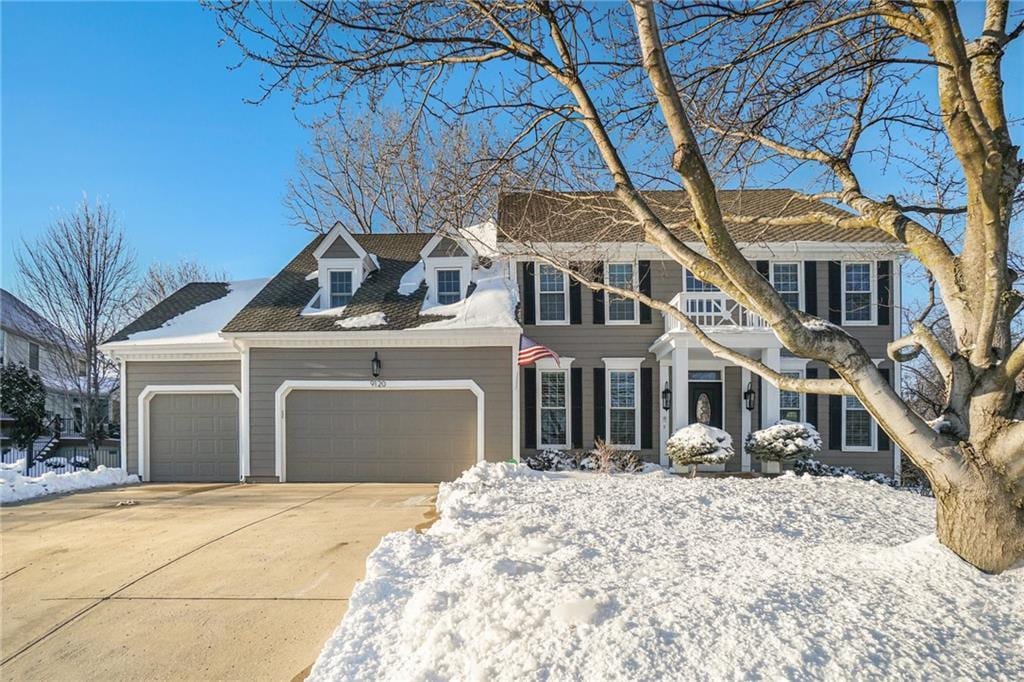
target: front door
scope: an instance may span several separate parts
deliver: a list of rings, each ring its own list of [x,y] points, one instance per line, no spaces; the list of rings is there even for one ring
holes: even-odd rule
[[[723,390],[721,382],[689,382],[689,423],[704,423],[719,429],[723,428]]]

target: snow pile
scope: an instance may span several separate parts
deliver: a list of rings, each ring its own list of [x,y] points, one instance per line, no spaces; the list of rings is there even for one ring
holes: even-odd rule
[[[775,479],[685,479],[664,474],[605,476],[575,473],[542,473],[506,464],[481,464],[439,491],[440,520],[422,535],[411,531],[387,535],[367,561],[366,577],[352,593],[347,614],[312,668],[311,680],[470,680],[851,679],[1010,679],[1024,670],[1024,567],[997,576],[983,575],[940,545],[933,535],[934,501],[862,481],[785,475]]]
[[[809,459],[804,461],[798,461],[794,463],[794,471],[798,474],[805,474],[811,476],[838,477],[848,477],[864,481],[870,481],[891,487],[901,487],[897,480],[880,473],[863,472],[850,467],[828,465],[814,459]]]
[[[678,466],[694,464],[722,464],[734,455],[731,436],[723,430],[702,423],[694,423],[680,429],[669,438],[666,449],[669,459]]]
[[[206,343],[221,342],[219,331],[269,282],[267,278],[228,282],[228,293],[222,297],[199,306],[173,318],[157,329],[137,332],[130,335],[127,340],[135,344],[139,342],[162,343]]]
[[[744,447],[759,460],[777,462],[809,458],[821,451],[822,443],[819,433],[810,424],[781,420],[774,425],[748,434]]]
[[[379,311],[336,321],[337,326],[348,329],[365,328],[387,325],[387,314]]]
[[[404,273],[400,281],[398,289],[398,293],[404,296],[407,296],[415,292],[419,289],[425,278],[425,270],[423,261],[419,260],[416,264]]]
[[[4,464],[0,471],[0,504],[7,504],[43,496],[93,488],[139,483],[137,475],[128,475],[123,469],[100,466],[94,471],[81,470],[69,473],[58,473],[51,471],[35,477],[24,476],[21,472],[24,467],[24,460],[20,460],[13,467]]]
[[[504,262],[495,261],[490,267],[481,269],[474,290],[470,295],[455,303],[444,305],[429,304],[425,301],[419,313],[424,316],[442,316],[449,318],[423,324],[415,328],[419,330],[473,328],[519,328],[515,313],[519,300],[515,283],[504,275]]]

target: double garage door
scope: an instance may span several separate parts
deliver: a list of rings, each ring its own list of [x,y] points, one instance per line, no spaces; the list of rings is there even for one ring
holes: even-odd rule
[[[394,390],[350,391],[340,390],[294,390],[287,396],[285,451],[286,480],[290,482],[315,481],[435,482],[452,480],[476,462],[477,397],[468,390]]]
[[[467,390],[293,390],[287,397],[285,427],[285,478],[290,482],[435,482],[452,480],[475,463],[477,450],[477,397]],[[169,394],[153,396],[149,409],[149,480],[156,482],[231,482],[239,479],[238,399],[231,393],[215,394]]]

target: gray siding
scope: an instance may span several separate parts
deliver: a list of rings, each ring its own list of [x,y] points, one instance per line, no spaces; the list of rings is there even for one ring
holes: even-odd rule
[[[512,349],[507,347],[466,348],[376,349],[382,362],[382,379],[473,379],[485,393],[485,457],[490,461],[505,461],[512,455]],[[250,350],[250,473],[255,478],[275,476],[275,432],[274,395],[279,386],[288,379],[370,380],[370,364],[375,349],[289,348],[258,348]]]
[[[724,413],[724,423],[725,429],[732,437],[735,454],[726,463],[726,471],[740,471],[742,467],[742,413],[745,408],[742,403],[742,371],[740,367],[728,366],[724,370],[724,385],[723,389]]]
[[[343,238],[339,236],[326,250],[323,256],[325,258],[355,258],[358,256],[355,252]]]
[[[213,384],[230,384],[240,387],[240,361],[128,361],[126,365],[126,389],[124,397],[127,423],[122,425],[125,432],[127,450],[126,457],[129,473],[137,473],[138,441],[138,398],[143,389],[148,385]]]
[[[463,257],[468,255],[464,249],[454,240],[449,237],[443,237],[429,254],[430,257]]]
[[[893,340],[894,328],[892,323],[887,325],[855,326],[844,326],[845,330],[862,344],[871,357],[876,359],[886,357],[886,345]],[[829,287],[828,277],[829,261],[817,261],[816,271],[817,287],[817,307],[818,317],[828,320],[829,316]],[[890,319],[895,320],[900,311],[892,307]],[[890,296],[895,297],[895,286],[891,286]]]

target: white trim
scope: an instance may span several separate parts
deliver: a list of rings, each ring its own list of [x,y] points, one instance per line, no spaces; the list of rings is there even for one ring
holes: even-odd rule
[[[120,428],[120,467],[127,473],[127,398],[128,394],[127,389],[127,363],[123,358],[119,360],[120,375],[119,379],[120,419],[119,430]]]
[[[522,329],[518,327],[469,329],[464,333],[448,329],[428,329],[347,331],[343,334],[332,332],[269,332],[221,333],[225,338],[244,340],[252,347],[309,347],[479,347],[512,346],[517,352]]]
[[[331,229],[324,237],[313,253],[314,258],[320,261],[325,253],[337,238],[341,238],[345,241],[360,260],[367,257],[369,254],[358,242],[340,221],[335,223]]]
[[[796,275],[797,282],[798,306],[798,310],[806,310],[804,284],[805,279],[804,268],[804,261],[800,260],[771,260],[769,263],[769,281],[772,285],[777,290],[775,282],[775,265],[796,265],[797,270]]]
[[[629,320],[612,320],[610,317],[610,306],[612,293],[606,291],[604,297],[604,324],[611,326],[628,326],[640,324],[639,315],[639,301],[636,299],[631,299],[633,306],[633,318]],[[609,267],[612,265],[630,265],[632,270],[632,291],[639,291],[638,278],[638,260],[609,260],[604,262],[603,267],[603,279],[605,284],[608,284]]]
[[[800,416],[799,422],[803,423],[807,423],[806,393],[795,391],[786,391],[779,388],[779,420],[783,419],[782,412],[785,408],[782,405],[782,393],[794,393],[798,396]],[[797,378],[802,379],[806,377],[806,370],[803,368],[790,368],[782,367],[779,372],[784,375],[789,374],[795,374]]]
[[[841,302],[841,326],[877,326],[878,290],[876,260],[848,259],[841,262],[840,282]],[[854,264],[867,264],[869,268],[870,298],[870,320],[847,320],[846,297],[847,292],[846,285],[846,274],[847,266]],[[866,293],[864,292],[851,292],[855,293]]]
[[[670,464],[667,454],[667,441],[671,434],[672,409],[664,410],[661,401],[661,391],[670,383],[671,369],[671,363],[659,360],[659,384],[657,388],[657,403],[659,414],[659,432],[660,436],[659,451],[659,463],[663,466],[667,466]],[[672,399],[675,399],[674,390]]]
[[[643,362],[643,358],[627,357],[603,357],[602,360],[606,369],[625,370],[634,370],[639,371]]]
[[[465,257],[433,257],[424,259],[424,278],[427,284],[427,290],[424,305],[429,306],[441,305],[437,299],[437,271],[442,270],[460,270],[460,301],[465,299],[469,287],[472,282],[472,259],[466,255]]]
[[[878,427],[874,419],[865,406],[861,402],[861,408],[868,416],[870,421],[869,426],[871,441],[869,446],[848,446],[846,439],[847,406],[846,401],[849,396],[841,396],[841,452],[877,452],[877,433]]]
[[[161,394],[231,393],[241,402],[241,393],[237,386],[230,384],[190,384],[186,385],[147,385],[140,393],[138,397],[138,447],[137,462],[139,478],[143,481],[150,481],[150,474],[148,465],[149,455],[149,424],[150,420],[149,407],[152,398]],[[241,443],[241,409],[239,409],[239,443]],[[243,478],[240,455],[239,480]]]
[[[101,345],[98,350],[116,360],[147,361],[204,360],[238,360],[241,354],[228,340],[215,342],[196,344],[172,344],[129,342],[117,342]]]
[[[548,264],[540,261],[536,261],[535,270],[535,284],[534,288],[535,310],[535,324],[541,326],[565,326],[571,324],[570,313],[570,283],[568,275],[564,272],[560,271]],[[545,266],[550,267],[560,274],[563,280],[563,318],[559,320],[543,320],[541,314],[540,296],[543,293],[547,295],[553,295],[558,292],[542,292],[540,284],[542,280],[540,273],[540,269]]]
[[[333,309],[343,310],[348,304],[334,305],[333,294],[331,287],[331,274],[336,272],[343,273],[350,273],[350,289],[348,293],[349,303],[355,294],[362,280],[361,266],[356,262],[346,258],[343,262],[335,263],[335,259],[323,259],[319,271],[322,275],[320,309],[324,310]]]
[[[520,440],[521,436],[520,415],[521,368],[519,366],[517,352],[512,352],[511,357],[512,405],[512,458],[517,462],[521,462]]]
[[[464,273],[465,269],[461,267],[437,267],[432,270],[434,280],[436,301],[438,305],[448,305],[456,303],[464,299],[468,284],[465,281]],[[458,299],[451,301],[442,302],[439,300],[440,290],[439,275],[444,272],[453,272],[458,274],[458,287],[457,291]]]
[[[641,450],[641,392],[640,387],[641,379],[640,374],[643,358],[608,357],[610,358],[601,358],[605,366],[605,406],[606,444],[613,449],[636,450]],[[610,372],[632,373],[634,383],[634,404],[632,408],[634,412],[634,435],[636,440],[632,443],[626,444],[615,444],[610,442],[612,426],[611,421],[611,385]]]
[[[247,347],[242,347],[241,369],[240,418],[239,444],[240,454],[240,472],[243,479],[251,474],[251,459],[249,438],[250,432],[250,353]]]
[[[537,443],[538,450],[552,449],[556,450],[569,449],[572,445],[571,374],[570,370],[558,367],[538,368],[536,372],[536,393],[537,397],[536,405]],[[565,439],[563,443],[543,443],[543,413],[545,409],[553,410],[558,408],[544,408],[542,398],[543,378],[544,374],[561,374],[564,378],[564,402],[563,411],[565,415]]]
[[[419,252],[419,257],[425,261],[433,257],[430,255],[439,243],[446,237],[452,239],[464,252],[467,256],[440,256],[436,258],[475,258],[478,254],[477,250],[472,246],[468,240],[461,236],[439,232],[435,232],[431,238]]]
[[[747,389],[748,384],[752,384],[752,379],[750,370],[746,367],[741,367],[740,390],[741,432],[741,440],[740,444],[741,456],[741,471],[746,472],[751,471],[751,456],[749,451],[747,451],[745,445],[747,437],[752,432],[752,411],[747,409],[745,400],[743,394]]]
[[[901,279],[902,261],[894,259],[892,268],[893,276],[892,288],[893,304],[891,311],[891,321],[893,329],[893,339],[896,340],[902,336],[902,292]],[[901,448],[895,440],[890,439],[892,443],[893,453],[893,468],[895,480],[900,483],[902,474],[902,465]],[[898,395],[902,397],[902,362],[893,361],[893,386]]]
[[[554,259],[571,259],[581,261],[625,260],[633,259],[671,261],[671,257],[658,247],[645,242],[537,242],[523,243],[503,241],[497,244],[497,252],[510,255],[516,261],[531,261],[538,252]],[[744,257],[751,261],[777,259],[833,260],[838,261],[856,254],[864,259],[884,259],[907,253],[907,249],[900,244],[877,242],[847,242],[802,240],[786,242],[760,242],[752,243],[738,242],[737,245]],[[707,255],[707,246],[698,241],[686,241],[685,245],[701,255]]]
[[[286,415],[287,397],[293,390],[368,390],[372,391],[389,390],[467,390],[473,393],[477,400],[477,462],[484,461],[485,416],[484,392],[475,381],[466,379],[445,379],[441,380],[389,380],[383,385],[375,385],[374,380],[285,380],[275,392],[275,472],[281,482],[286,482]]]

